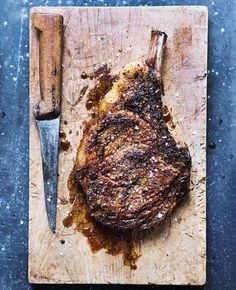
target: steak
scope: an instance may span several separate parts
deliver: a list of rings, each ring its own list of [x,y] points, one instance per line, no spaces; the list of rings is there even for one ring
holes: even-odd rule
[[[93,118],[85,124],[83,135],[78,151],[74,171],[74,180],[83,190],[90,211],[90,215],[103,225],[121,230],[135,229],[140,230],[149,229],[162,223],[175,207],[178,201],[187,193],[189,188],[191,160],[187,145],[177,142],[171,135],[164,118],[162,100],[163,88],[161,78],[161,70],[164,48],[167,37],[165,33],[153,29],[151,36],[148,54],[146,61],[132,63],[124,67],[108,92],[100,100],[95,111]]]

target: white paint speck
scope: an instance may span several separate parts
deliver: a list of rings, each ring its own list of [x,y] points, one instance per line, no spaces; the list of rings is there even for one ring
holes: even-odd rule
[[[22,220],[20,220],[20,225],[23,225],[24,223],[24,221]]]
[[[8,24],[7,20],[6,22],[5,20],[3,23],[4,26],[7,26]]]
[[[17,78],[15,77],[13,77],[13,81],[16,82],[17,80]]]
[[[223,33],[225,32],[225,28],[221,28],[220,30],[222,34]]]

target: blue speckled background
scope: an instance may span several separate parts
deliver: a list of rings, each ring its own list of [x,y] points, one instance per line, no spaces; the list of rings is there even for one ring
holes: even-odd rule
[[[50,0],[46,1],[36,0],[0,0],[0,238],[0,290],[49,289],[148,289],[205,289],[220,290],[227,289],[232,290],[236,289],[236,160],[236,32],[236,1],[232,0],[225,1],[221,0],[197,1],[186,0],[176,1],[112,1],[95,0],[82,1]],[[28,206],[28,139],[29,135],[28,122],[28,107],[29,97],[28,82],[29,78],[28,15],[30,7],[42,5],[55,6],[62,5],[66,6],[143,5],[207,5],[209,9],[209,56],[208,79],[208,144],[212,142],[216,143],[216,149],[207,149],[207,283],[206,287],[145,286],[104,286],[100,285],[72,286],[28,285],[27,280],[27,242]]]

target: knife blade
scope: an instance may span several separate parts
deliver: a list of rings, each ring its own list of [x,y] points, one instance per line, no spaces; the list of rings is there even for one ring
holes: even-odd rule
[[[49,225],[52,232],[55,233],[56,227],[57,195],[58,171],[58,148],[60,124],[61,83],[62,59],[62,44],[63,16],[56,14],[39,14],[37,13],[32,16],[33,21],[33,25],[37,32],[39,41],[39,84],[41,100],[33,107],[33,112],[39,132],[41,148],[42,161],[45,204]]]
[[[56,221],[57,199],[57,192],[58,170],[58,149],[59,133],[60,117],[49,120],[36,120],[37,125],[39,130],[41,145],[41,149],[43,170],[44,188],[45,202],[48,219],[51,230],[55,233],[56,227]]]

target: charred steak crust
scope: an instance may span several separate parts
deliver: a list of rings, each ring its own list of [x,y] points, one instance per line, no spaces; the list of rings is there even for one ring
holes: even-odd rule
[[[178,144],[171,135],[164,120],[162,108],[162,85],[160,76],[156,67],[151,66],[146,62],[128,65],[119,75],[119,80],[114,83],[112,88],[99,103],[94,119],[87,122],[81,143],[78,150],[77,159],[74,171],[74,178],[82,187],[92,216],[103,225],[122,230],[132,229],[145,230],[160,224],[173,209],[180,198],[188,192],[190,176],[191,159],[187,145]]]

